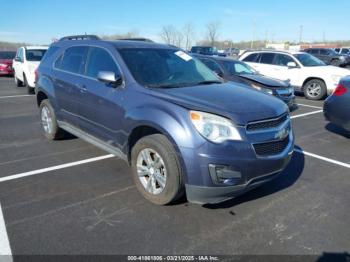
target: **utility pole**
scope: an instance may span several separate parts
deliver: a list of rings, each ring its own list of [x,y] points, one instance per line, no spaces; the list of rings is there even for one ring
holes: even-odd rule
[[[303,25],[300,25],[299,38],[299,44],[303,43],[302,42],[303,36]]]
[[[251,45],[251,49],[253,49],[254,45],[255,37],[256,31],[255,33],[256,29],[256,21],[254,18],[253,22],[252,35]]]

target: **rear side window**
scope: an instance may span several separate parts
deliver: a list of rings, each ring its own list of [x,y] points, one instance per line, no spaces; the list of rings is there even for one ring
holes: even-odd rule
[[[62,70],[70,72],[79,74],[83,74],[84,72],[86,56],[88,49],[88,47],[84,47],[78,46],[76,47],[72,47],[67,49],[64,54],[63,57],[62,61],[59,66],[58,68]]]
[[[330,54],[329,50],[325,49],[321,49],[321,50],[320,54],[323,55],[330,55]]]
[[[108,71],[113,72],[117,74],[120,74],[119,70],[115,62],[109,53],[105,50],[101,48],[94,47],[90,47],[90,49],[88,57],[86,71],[86,75],[90,77],[97,78],[98,73],[101,71]]]
[[[261,54],[260,63],[267,64],[273,64],[274,59],[275,55],[274,53],[263,53]]]
[[[216,72],[220,72],[222,73],[221,67],[214,61],[207,59],[200,59],[205,65],[209,67],[212,71]]]
[[[290,56],[282,54],[277,54],[276,53],[275,58],[274,64],[280,66],[288,66],[286,65],[290,62],[295,62]]]
[[[308,52],[312,54],[319,54],[319,50],[317,49],[310,49]]]
[[[48,59],[52,58],[52,57],[60,48],[56,46],[50,46],[49,48],[44,55],[42,59],[42,63],[46,62]]]
[[[248,62],[256,62],[259,54],[258,53],[254,53],[247,56],[247,57],[243,59],[243,61]]]

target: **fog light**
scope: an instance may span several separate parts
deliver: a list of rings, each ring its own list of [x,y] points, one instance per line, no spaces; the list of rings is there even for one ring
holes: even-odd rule
[[[232,168],[228,166],[220,165],[209,164],[209,172],[211,177],[214,184],[221,185],[234,185],[238,184],[241,180],[242,176],[240,172],[238,171],[233,170]]]

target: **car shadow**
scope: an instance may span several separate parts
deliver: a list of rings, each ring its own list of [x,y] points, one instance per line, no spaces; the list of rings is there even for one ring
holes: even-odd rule
[[[346,138],[350,138],[350,132],[346,130],[341,127],[337,126],[336,125],[332,123],[329,123],[325,126],[326,130],[327,130],[338,135],[342,136]]]
[[[324,252],[321,256],[317,258],[316,262],[326,262],[330,261],[339,262],[349,262],[350,260],[350,255],[348,252],[340,253],[332,253]]]
[[[290,162],[281,175],[271,181],[268,182],[261,186],[230,200],[216,204],[207,204],[203,205],[204,208],[213,209],[222,209],[231,208],[242,203],[252,201],[256,199],[262,198],[268,195],[270,195],[283,190],[287,188],[292,186],[299,178],[304,170],[305,162],[305,155],[295,152],[294,153]],[[301,150],[301,148],[296,145],[295,149]]]

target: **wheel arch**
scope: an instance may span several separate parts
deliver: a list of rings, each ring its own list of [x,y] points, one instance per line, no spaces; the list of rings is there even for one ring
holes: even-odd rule
[[[302,91],[304,91],[304,86],[305,88],[306,83],[312,80],[319,80],[323,82],[324,82],[325,86],[326,84],[326,89],[327,87],[326,81],[322,78],[320,77],[316,77],[312,76],[313,77],[309,77],[304,80],[302,86]]]

